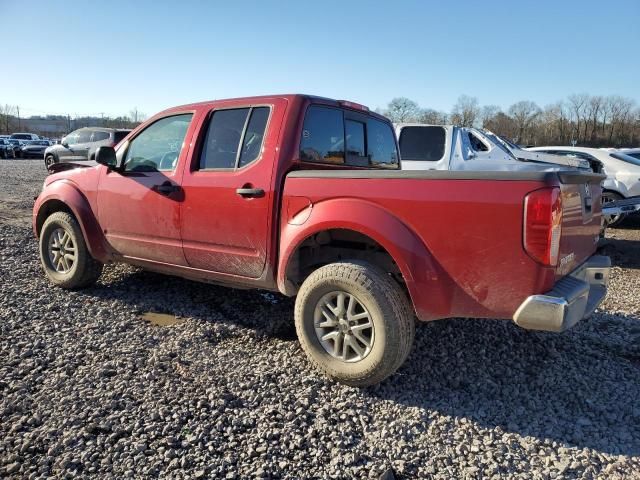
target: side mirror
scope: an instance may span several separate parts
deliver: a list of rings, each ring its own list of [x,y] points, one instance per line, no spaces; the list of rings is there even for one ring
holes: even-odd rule
[[[63,147],[68,148],[69,146],[68,142],[65,140],[63,140],[60,142]]]
[[[95,156],[95,159],[97,163],[105,166],[110,169],[115,169],[117,164],[116,154],[114,148],[109,146],[102,146],[97,149]]]

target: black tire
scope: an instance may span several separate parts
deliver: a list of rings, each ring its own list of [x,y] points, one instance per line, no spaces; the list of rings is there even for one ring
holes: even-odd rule
[[[605,224],[605,228],[611,227],[615,227],[619,225],[623,222],[626,217],[625,213],[618,215],[605,215],[604,218]],[[611,191],[603,191],[602,196],[602,202],[603,206],[611,202],[621,200],[625,197],[615,192]]]
[[[65,212],[56,212],[49,216],[43,224],[40,235],[39,246],[41,263],[46,274],[50,281],[57,286],[67,289],[80,289],[94,284],[102,273],[103,265],[91,256],[87,248],[80,226],[73,216]],[[75,258],[67,271],[59,271],[50,256],[50,243],[53,239],[53,235],[57,235],[61,231],[70,236],[74,249],[67,252],[75,252]]]
[[[379,383],[395,372],[405,361],[412,347],[415,334],[415,319],[413,310],[405,293],[398,283],[383,271],[368,263],[357,261],[346,261],[326,265],[313,272],[303,283],[297,296],[295,306],[295,322],[298,338],[304,351],[314,365],[332,379],[351,386],[364,387]],[[345,292],[356,299],[368,313],[374,328],[370,338],[372,344],[368,354],[359,360],[348,362],[337,358],[329,353],[316,333],[316,308],[327,295],[331,295],[336,292]]]
[[[47,169],[52,165],[55,163],[56,163],[55,158],[52,154],[48,154],[47,156],[46,154],[44,161],[45,161],[45,165]]]

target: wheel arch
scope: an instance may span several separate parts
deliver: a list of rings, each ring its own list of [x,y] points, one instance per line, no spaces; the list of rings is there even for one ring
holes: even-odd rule
[[[61,211],[69,213],[79,224],[88,249],[92,256],[99,261],[105,262],[110,259],[110,253],[105,238],[86,197],[76,188],[68,182],[60,181],[49,186],[45,195],[41,195],[34,206],[33,221],[33,228],[35,235],[39,238],[44,221],[52,214]]]
[[[335,261],[353,259],[366,260],[384,269],[405,287],[409,298],[419,318],[424,319],[439,318],[439,314],[423,301],[425,296],[421,289],[428,288],[432,294],[441,298],[445,296],[446,281],[445,277],[426,246],[413,230],[390,212],[371,202],[355,199],[334,199],[315,204],[308,208],[312,211],[296,215],[309,216],[300,226],[290,219],[283,219],[280,242],[277,282],[279,290],[286,295],[295,295],[303,281],[314,269]],[[334,251],[319,255],[319,263],[309,264],[306,260],[310,256],[304,252],[305,248],[316,248],[321,251],[326,246],[332,247]],[[348,256],[359,248],[362,255]],[[355,243],[349,252],[349,242]]]

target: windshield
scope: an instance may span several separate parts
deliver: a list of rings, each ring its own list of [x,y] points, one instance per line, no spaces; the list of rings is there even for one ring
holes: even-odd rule
[[[519,149],[516,145],[512,147],[510,143],[506,142],[503,138],[488,131],[483,130],[482,133],[493,142],[493,143],[510,156],[517,159],[516,155],[512,152],[512,148]]]
[[[638,166],[640,166],[640,159],[635,158],[629,155],[624,154],[616,152],[615,153],[611,153],[609,154],[612,158],[628,163]]]

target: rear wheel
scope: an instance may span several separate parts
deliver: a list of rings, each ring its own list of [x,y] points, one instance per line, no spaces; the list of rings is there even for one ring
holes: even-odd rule
[[[395,280],[378,268],[367,263],[354,261],[335,263],[319,268],[305,280],[296,298],[295,315],[296,330],[303,349],[313,364],[331,378],[345,384],[362,387],[379,383],[393,373],[403,364],[411,349],[415,333],[415,321],[412,309],[405,293]]]
[[[614,227],[620,224],[624,220],[625,216],[623,213],[618,215],[604,215],[605,227]],[[609,191],[604,191],[602,194],[602,205],[604,206],[609,203],[620,200],[624,198],[619,194],[615,192]]]
[[[90,254],[87,247],[79,225],[73,216],[65,212],[56,212],[49,216],[44,223],[40,235],[40,258],[45,273],[52,283],[63,288],[72,289],[87,287],[96,282],[102,272],[103,264],[94,259]]]

